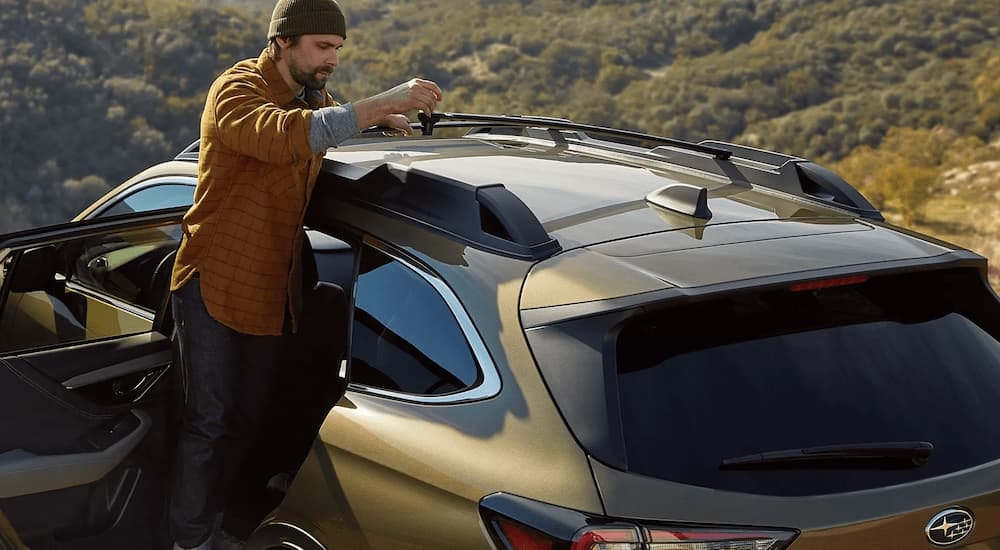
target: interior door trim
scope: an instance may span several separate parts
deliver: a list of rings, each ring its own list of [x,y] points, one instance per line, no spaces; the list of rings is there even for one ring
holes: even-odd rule
[[[170,364],[172,353],[170,349],[128,360],[72,377],[62,382],[65,388],[71,390],[90,385],[141,372],[152,371]]]
[[[138,410],[129,411],[139,419],[139,425],[119,441],[100,451],[60,455],[38,455],[19,449],[13,450],[0,454],[0,499],[69,488],[95,482],[104,477],[125,460],[128,455],[138,446],[150,429],[151,422],[150,415]]]

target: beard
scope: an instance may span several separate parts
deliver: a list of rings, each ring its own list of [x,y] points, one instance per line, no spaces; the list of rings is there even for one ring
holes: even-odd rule
[[[305,71],[296,66],[292,65],[289,68],[292,78],[299,84],[310,90],[323,90],[332,71],[332,67],[317,67],[310,71]],[[327,76],[320,76],[324,74]]]

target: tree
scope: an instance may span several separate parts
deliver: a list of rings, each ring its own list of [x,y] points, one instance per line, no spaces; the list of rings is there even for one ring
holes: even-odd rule
[[[944,129],[891,128],[877,149],[866,146],[858,148],[832,167],[846,179],[855,183],[863,193],[879,207],[898,214],[905,225],[912,225],[923,221],[925,204],[940,190],[940,175],[944,170],[962,162],[969,149],[975,149],[977,142],[958,138],[954,132]]]

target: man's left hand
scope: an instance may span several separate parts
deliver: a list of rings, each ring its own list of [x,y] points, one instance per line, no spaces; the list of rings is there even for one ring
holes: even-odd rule
[[[383,119],[378,125],[390,128],[393,130],[382,132],[386,135],[397,136],[404,135],[408,136],[413,134],[410,124],[410,120],[405,115],[399,114],[390,114]]]

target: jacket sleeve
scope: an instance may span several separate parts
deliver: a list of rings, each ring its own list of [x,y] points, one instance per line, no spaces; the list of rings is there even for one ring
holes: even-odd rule
[[[234,79],[217,82],[209,94],[209,108],[214,109],[214,118],[219,140],[226,146],[240,153],[270,164],[289,164],[306,160],[313,155],[309,139],[311,111],[307,109],[285,109],[270,101],[259,87],[248,81]]]

